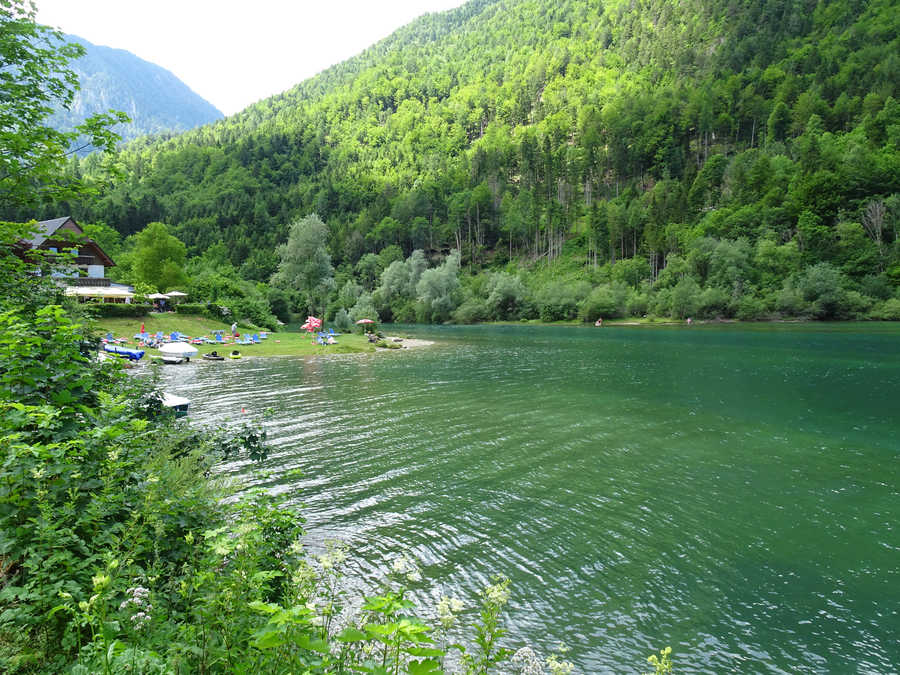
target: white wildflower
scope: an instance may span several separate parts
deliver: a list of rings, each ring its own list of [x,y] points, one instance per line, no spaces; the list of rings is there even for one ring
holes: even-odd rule
[[[456,622],[457,616],[464,608],[464,603],[456,596],[450,598],[442,595],[437,607],[438,618],[442,626],[445,630],[451,628]]]
[[[547,662],[551,675],[570,675],[574,669],[574,664],[569,661],[560,660],[555,653],[548,657]]]
[[[335,568],[346,560],[347,554],[347,546],[340,541],[332,540],[325,540],[327,552],[316,557],[324,571]]]
[[[151,618],[149,614],[143,611],[139,611],[130,617],[134,629],[139,631],[140,630],[149,623]]]
[[[490,603],[500,607],[504,606],[508,602],[510,594],[508,589],[509,583],[509,579],[503,579],[497,583],[489,586],[483,591],[483,597]]]
[[[558,654],[553,654],[548,657],[547,661],[547,665],[550,670],[551,675],[570,675],[574,669],[574,664],[569,661],[561,660],[559,657],[565,654],[570,650],[568,646],[561,642],[557,649]]]
[[[534,650],[530,647],[526,646],[518,650],[512,657],[512,664],[518,668],[521,675],[543,675],[544,672],[542,660]]]
[[[130,619],[135,630],[139,630],[149,623],[151,617],[150,613],[153,608],[148,600],[150,593],[149,589],[141,586],[137,586],[127,589],[128,596],[119,606],[119,610],[125,610],[130,606],[137,610],[131,615]]]
[[[452,607],[452,600],[444,596],[442,596],[437,606],[437,610],[438,618],[443,628],[446,630],[450,629],[456,622],[456,616]]]

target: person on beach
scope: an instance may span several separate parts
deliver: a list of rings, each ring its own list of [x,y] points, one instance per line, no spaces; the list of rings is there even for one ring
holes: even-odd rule
[[[237,337],[237,325],[235,321],[231,326],[231,333],[233,337]]]
[[[599,317],[595,323],[595,327],[601,327],[603,322],[602,317],[600,319]]]

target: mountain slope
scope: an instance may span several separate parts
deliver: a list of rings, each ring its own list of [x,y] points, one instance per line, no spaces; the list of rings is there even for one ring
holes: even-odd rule
[[[86,50],[85,55],[70,65],[78,77],[80,88],[69,111],[59,110],[51,119],[51,125],[60,129],[70,129],[90,115],[114,109],[122,111],[129,115],[131,122],[116,129],[125,142],[144,135],[168,132],[182,132],[223,118],[219,110],[196,94],[168,70],[141,59],[128,51],[95,45],[74,35],[66,35],[64,40],[82,45]]]
[[[552,260],[572,246],[600,262],[635,259],[654,280],[672,255],[686,255],[696,239],[710,237],[797,246],[804,265],[827,261],[860,278],[898,265],[894,225],[898,202],[900,17],[895,0],[839,1],[611,0],[602,4],[583,0],[475,0],[456,10],[422,17],[361,54],[231,118],[163,142],[135,146],[122,153],[131,175],[84,217],[110,222],[127,234],[154,220],[168,221],[195,252],[224,239],[234,262],[255,278],[266,278],[273,266],[270,249],[284,238],[291,219],[314,210],[330,224],[334,259],[351,263],[390,244],[438,251],[460,246],[464,262],[478,264],[510,254]],[[884,229],[872,252],[860,224],[873,201],[886,205]]]

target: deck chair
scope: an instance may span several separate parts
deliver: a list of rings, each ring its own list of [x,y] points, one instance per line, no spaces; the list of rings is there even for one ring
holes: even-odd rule
[[[260,341],[259,334],[253,334],[251,337],[252,342],[255,344],[260,344]]]

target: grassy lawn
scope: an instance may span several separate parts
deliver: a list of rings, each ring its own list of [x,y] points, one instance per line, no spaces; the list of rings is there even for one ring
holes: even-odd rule
[[[324,354],[371,352],[375,349],[362,334],[342,334],[336,338],[337,344],[325,346],[314,344],[308,334],[292,332],[271,333],[261,344],[232,346],[230,342],[224,345],[195,345],[202,355],[216,350],[221,355],[226,355],[233,349],[237,349],[245,356],[315,355]],[[129,347],[137,346],[133,336],[138,333],[143,322],[147,334],[154,334],[159,331],[169,334],[174,330],[192,337],[205,336],[213,338],[213,330],[224,330],[227,335],[231,326],[205,317],[168,313],[158,314],[153,313],[143,318],[104,318],[97,321],[97,330],[102,335],[111,332],[115,338],[127,338]],[[246,328],[239,326],[238,331],[243,337]]]

